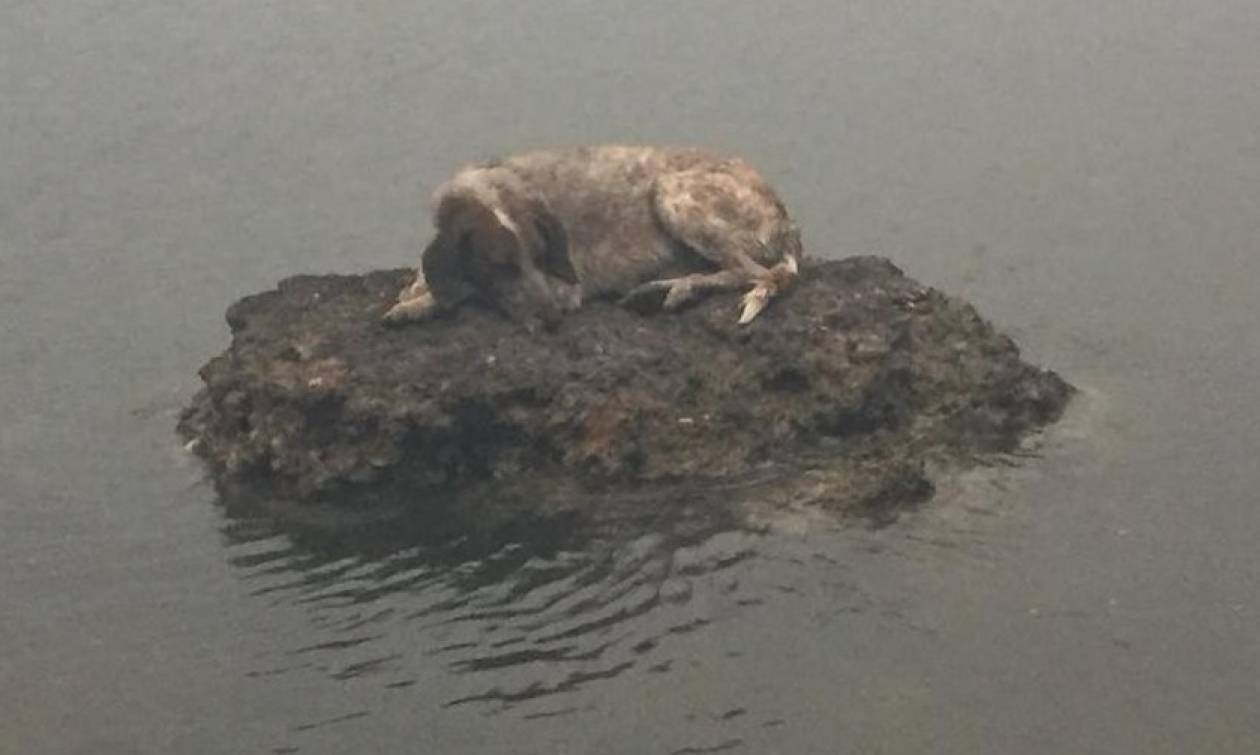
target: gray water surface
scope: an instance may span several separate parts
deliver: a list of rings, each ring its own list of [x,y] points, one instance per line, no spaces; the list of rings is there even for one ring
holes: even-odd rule
[[[850,2],[401,2],[92,0],[64,3],[0,2],[0,366],[0,751],[16,753],[587,753],[1082,753],[1260,752],[1260,313],[1260,5],[1249,0]],[[197,387],[196,368],[226,344],[226,305],[295,272],[353,272],[412,263],[427,234],[426,193],[459,162],[539,145],[608,141],[701,143],[744,153],[766,172],[796,213],[813,254],[886,253],[915,277],[970,299],[1027,350],[1084,389],[1068,417],[1021,459],[944,482],[938,501],[882,532],[856,531],[809,519],[759,534],[713,522],[612,532],[577,542],[561,528],[487,543],[408,540],[406,528],[288,524],[222,508],[172,434],[177,411]]]

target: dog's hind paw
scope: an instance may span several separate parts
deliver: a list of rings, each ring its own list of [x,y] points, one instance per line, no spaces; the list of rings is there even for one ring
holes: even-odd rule
[[[748,324],[760,314],[768,304],[772,294],[772,288],[765,284],[757,284],[742,297],[742,311],[737,323],[744,325]]]

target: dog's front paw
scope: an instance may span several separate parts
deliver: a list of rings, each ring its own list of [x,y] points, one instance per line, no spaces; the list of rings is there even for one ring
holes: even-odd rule
[[[437,309],[436,302],[431,293],[426,293],[419,296],[400,301],[383,314],[382,321],[387,325],[398,325],[425,320],[431,316]]]

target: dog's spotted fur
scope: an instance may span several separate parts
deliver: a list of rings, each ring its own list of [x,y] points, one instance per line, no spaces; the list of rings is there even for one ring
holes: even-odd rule
[[[705,292],[746,288],[739,322],[748,323],[796,276],[801,249],[799,234],[780,200],[761,176],[742,159],[686,148],[604,146],[535,152],[463,168],[437,190],[433,203],[437,235],[422,255],[418,276],[384,317],[393,322],[422,319],[441,308],[452,307],[471,296],[481,296],[517,318],[552,320],[592,297],[618,295],[632,300],[663,296],[662,307],[673,310]]]

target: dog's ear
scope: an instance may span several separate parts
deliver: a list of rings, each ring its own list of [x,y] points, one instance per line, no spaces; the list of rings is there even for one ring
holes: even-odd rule
[[[440,230],[421,255],[421,270],[431,292],[439,304],[443,306],[454,305],[472,293],[464,272],[459,241],[450,231]]]
[[[452,241],[447,233],[439,232],[428,244],[421,256],[421,266],[426,280],[433,281],[460,276],[457,244]]]
[[[533,214],[534,225],[542,243],[532,251],[536,266],[547,274],[576,286],[579,281],[570,257],[567,235],[562,225],[549,210]]]

